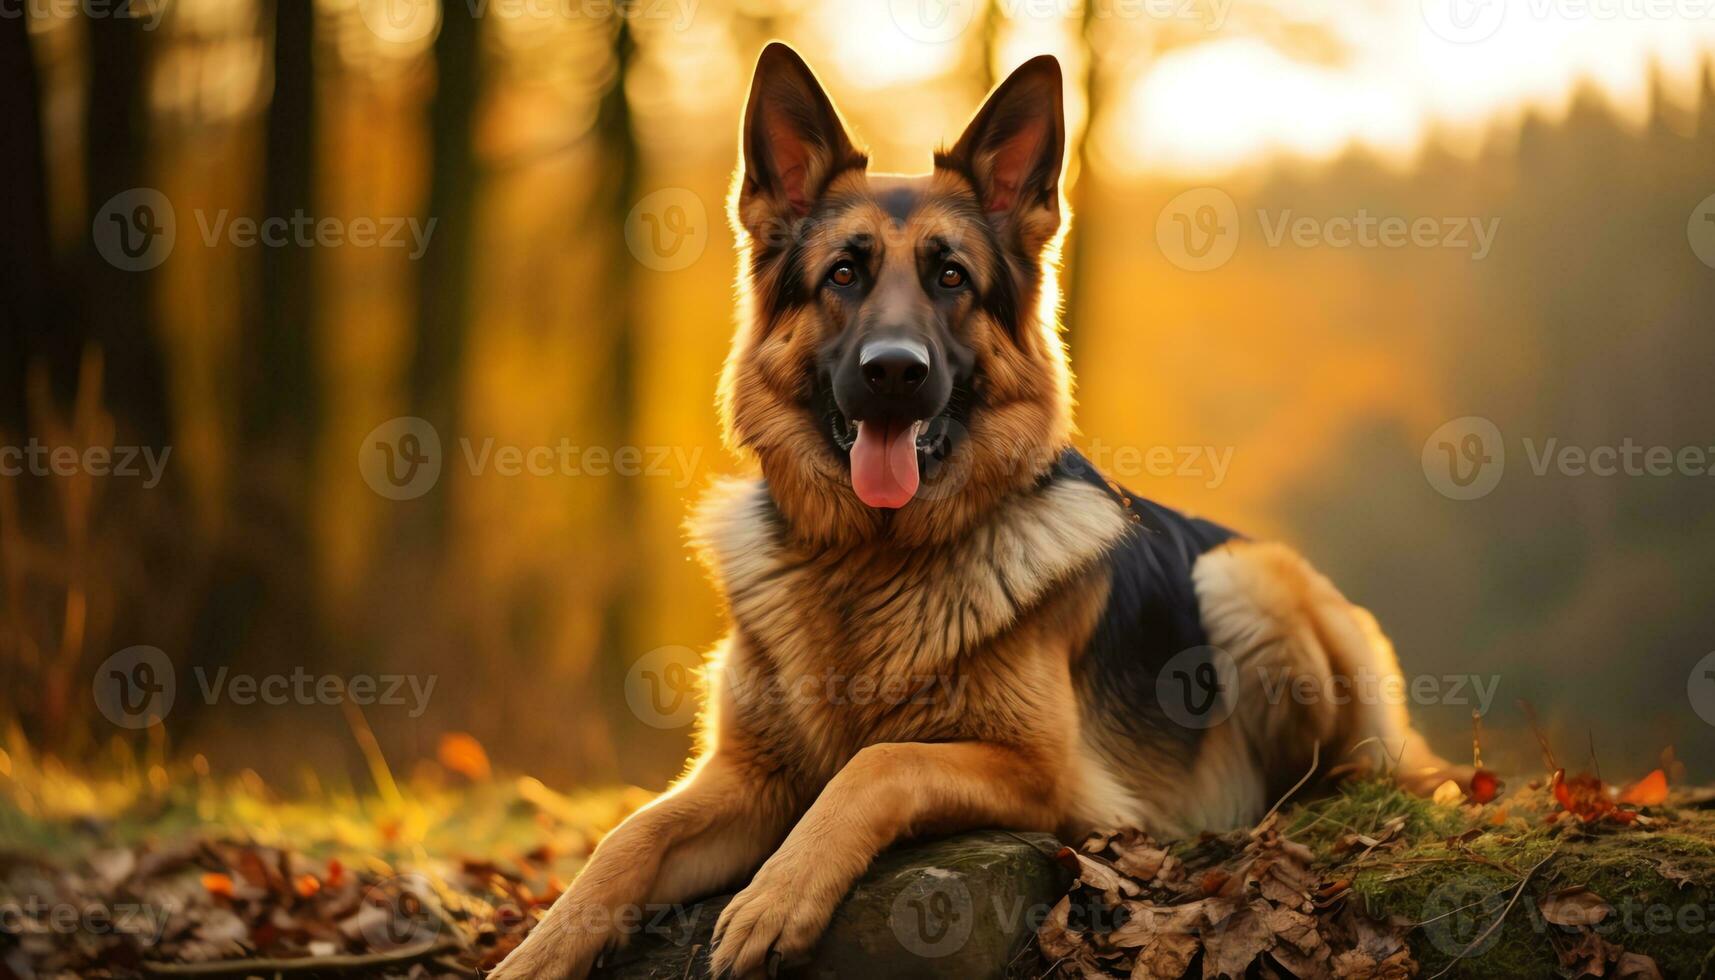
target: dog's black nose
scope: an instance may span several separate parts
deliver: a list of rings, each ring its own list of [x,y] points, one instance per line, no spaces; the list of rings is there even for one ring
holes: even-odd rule
[[[928,351],[919,344],[899,342],[883,342],[865,346],[860,357],[860,369],[866,385],[870,391],[882,396],[905,396],[913,394],[922,386],[929,373]]]

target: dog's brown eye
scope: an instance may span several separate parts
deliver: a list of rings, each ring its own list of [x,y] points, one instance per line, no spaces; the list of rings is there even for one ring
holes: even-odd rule
[[[950,289],[959,287],[965,283],[966,275],[963,269],[954,264],[947,264],[941,271],[939,277],[939,283],[941,287]]]
[[[828,281],[835,286],[842,287],[853,285],[857,278],[855,267],[849,262],[842,262],[835,265],[829,272]]]

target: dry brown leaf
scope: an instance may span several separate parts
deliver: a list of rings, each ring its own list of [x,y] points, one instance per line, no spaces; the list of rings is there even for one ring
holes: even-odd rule
[[[1594,892],[1583,886],[1571,886],[1551,893],[1544,897],[1540,907],[1544,919],[1552,924],[1569,927],[1583,927],[1597,925],[1613,912],[1612,906]]]

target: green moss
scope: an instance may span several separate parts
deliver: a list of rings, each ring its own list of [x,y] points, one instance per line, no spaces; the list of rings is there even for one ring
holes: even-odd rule
[[[1572,934],[1543,921],[1539,903],[1550,892],[1573,885],[1587,886],[1616,909],[1598,931],[1610,942],[1654,958],[1667,977],[1699,977],[1706,959],[1715,954],[1715,815],[1705,811],[1659,812],[1651,825],[1600,829],[1545,824],[1540,816],[1551,809],[1539,793],[1515,794],[1507,807],[1440,807],[1377,783],[1361,783],[1290,814],[1288,834],[1314,850],[1328,878],[1350,880],[1354,899],[1376,916],[1396,916],[1417,926],[1410,937],[1424,976],[1487,978],[1560,976],[1552,938]],[[1375,837],[1396,817],[1404,817],[1403,846],[1355,852],[1340,845],[1352,833]]]

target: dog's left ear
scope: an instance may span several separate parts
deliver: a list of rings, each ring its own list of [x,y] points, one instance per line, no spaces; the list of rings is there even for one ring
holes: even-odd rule
[[[1041,55],[1022,64],[992,93],[951,149],[936,155],[936,165],[961,171],[974,183],[984,210],[994,222],[1018,235],[1019,245],[1031,256],[1054,234],[1060,224],[1059,186],[1065,143],[1062,72],[1053,55]]]

